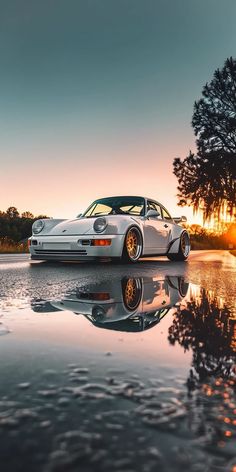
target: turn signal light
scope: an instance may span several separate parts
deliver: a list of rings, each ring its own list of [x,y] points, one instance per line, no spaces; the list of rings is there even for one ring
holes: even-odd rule
[[[27,241],[28,245],[29,248],[31,244],[31,239],[28,239],[28,243]]]
[[[95,239],[93,240],[92,241],[92,245],[95,246],[110,246],[111,244],[111,239]]]
[[[105,301],[110,299],[110,297],[109,293],[103,292],[99,292],[101,293],[91,293],[90,295],[90,299],[96,301]]]

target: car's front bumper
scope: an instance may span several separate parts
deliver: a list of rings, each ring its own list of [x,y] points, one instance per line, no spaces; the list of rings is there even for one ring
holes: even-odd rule
[[[92,260],[98,258],[113,258],[122,256],[123,247],[125,235],[108,235],[104,236],[100,235],[89,235],[68,236],[32,236],[30,239],[30,244],[29,248],[31,259],[38,260],[57,260],[61,261],[66,260]],[[88,244],[95,239],[107,239],[111,240],[111,244],[108,246],[95,246]]]

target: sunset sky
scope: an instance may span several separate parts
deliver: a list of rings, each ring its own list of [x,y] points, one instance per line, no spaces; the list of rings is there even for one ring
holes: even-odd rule
[[[174,215],[187,214],[192,223],[191,210],[178,208],[176,194],[177,181],[172,172],[173,157],[185,157],[191,149],[195,149],[191,120],[194,100],[199,98],[204,84],[210,80],[215,69],[222,66],[227,57],[236,55],[236,0],[16,0],[0,1],[0,199],[0,211],[11,205],[17,206],[20,211],[29,210],[36,214],[44,213],[56,217],[73,217],[84,209],[93,200],[102,196],[129,194],[150,196],[162,202]]]

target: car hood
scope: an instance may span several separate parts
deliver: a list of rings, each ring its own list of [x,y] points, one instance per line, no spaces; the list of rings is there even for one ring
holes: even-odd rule
[[[55,235],[62,235],[60,234],[67,235],[82,235],[92,231],[93,227],[94,219],[82,218],[71,220],[67,220],[63,221],[55,226],[50,230],[50,234]]]
[[[40,234],[44,235],[48,234],[57,236],[64,235],[72,235],[97,234],[93,228],[94,222],[97,218],[80,218],[69,220],[62,220],[57,223],[53,225],[53,220],[49,220],[49,222],[45,224],[45,229]],[[129,224],[134,222],[140,226],[140,218],[134,217],[127,215],[116,215],[111,217],[106,217],[107,224],[106,230],[102,234],[124,234],[126,231]],[[52,226],[50,226],[50,222]]]

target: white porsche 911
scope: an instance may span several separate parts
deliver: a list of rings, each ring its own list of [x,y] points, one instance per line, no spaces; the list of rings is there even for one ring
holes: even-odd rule
[[[152,199],[136,196],[119,196],[99,199],[93,202],[83,214],[72,220],[42,219],[35,221],[32,227],[32,235],[29,239],[29,247],[31,259],[42,260],[66,261],[79,260],[90,260],[102,258],[119,258],[129,262],[137,262],[140,257],[156,256],[165,255],[171,260],[186,260],[190,251],[190,238],[187,230],[177,223],[186,222],[186,217],[172,218],[164,206]]]

